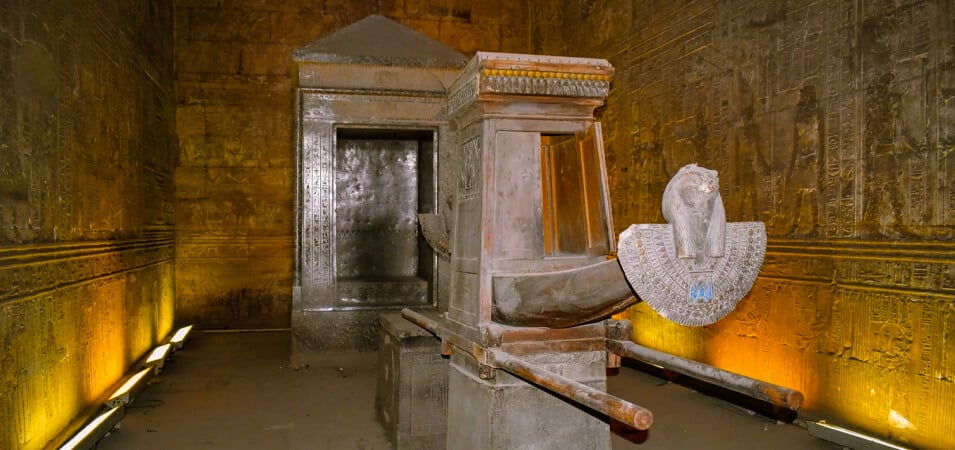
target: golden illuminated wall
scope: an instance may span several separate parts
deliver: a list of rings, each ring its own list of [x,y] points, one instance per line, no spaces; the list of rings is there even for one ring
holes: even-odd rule
[[[173,328],[174,286],[172,215],[175,154],[172,73],[172,9],[161,2],[65,1],[46,2],[2,2],[0,16],[0,449],[40,449],[104,396],[132,364]]]
[[[665,322],[643,304],[631,309],[636,342],[801,390],[806,394],[805,413],[923,448],[955,448],[955,198],[955,8],[950,1],[729,1],[725,2],[548,0],[534,3],[532,36],[536,52],[608,58],[617,69],[609,101],[602,112],[617,231],[632,223],[662,222],[660,200],[665,183],[681,165],[693,162],[719,170],[728,221],[759,220],[765,222],[771,239],[761,277],[734,313],[711,327],[692,329]]]
[[[500,51],[527,51],[529,43],[526,2],[503,0],[366,1],[319,2],[299,0],[265,2],[261,1],[176,0],[175,5],[175,32],[180,164],[176,174],[177,202],[176,274],[177,278],[177,315],[206,328],[284,327],[289,326],[292,284],[295,171],[291,66],[291,51],[374,13],[384,15],[466,54],[479,50]]]

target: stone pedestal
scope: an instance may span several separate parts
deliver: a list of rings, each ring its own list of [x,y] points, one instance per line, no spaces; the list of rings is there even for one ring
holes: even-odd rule
[[[495,379],[485,380],[479,378],[476,360],[462,352],[453,352],[449,377],[450,402],[454,406],[448,412],[447,449],[546,449],[609,450],[611,446],[609,425],[602,419],[562,398],[500,370],[495,370]],[[527,360],[547,369],[600,390],[606,390],[605,351],[588,351],[569,353],[551,353],[528,356]]]
[[[446,444],[448,380],[448,359],[441,356],[439,339],[401,317],[400,313],[386,313],[379,316],[380,333],[378,382],[376,400],[376,413],[396,448],[417,450],[444,449]]]

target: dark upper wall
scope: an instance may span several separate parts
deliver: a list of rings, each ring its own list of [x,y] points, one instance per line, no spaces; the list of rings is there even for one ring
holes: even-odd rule
[[[805,412],[925,448],[955,447],[955,416],[949,407],[955,400],[955,267],[955,64],[955,11],[951,2],[696,1],[552,0],[535,3],[531,19],[535,52],[608,58],[617,69],[610,98],[602,114],[617,231],[632,223],[661,222],[660,199],[667,180],[682,165],[693,162],[718,170],[729,221],[758,220],[765,222],[771,239],[761,278],[736,312],[711,327],[691,329],[664,322],[642,304],[631,311],[637,342],[802,390],[807,396]]]
[[[0,448],[42,448],[87,407],[98,402],[133,362],[170,331],[173,319],[173,172],[176,158],[172,60],[172,8],[160,2],[70,1],[21,2],[0,0],[0,217],[0,431]]]
[[[502,0],[401,2],[397,1],[316,2],[301,0],[278,2],[254,1],[176,0],[177,130],[181,146],[180,165],[176,173],[177,201],[177,313],[181,319],[210,328],[286,327],[290,318],[293,255],[294,199],[294,158],[291,63],[291,51],[374,13],[384,15],[468,55],[478,50],[501,51],[526,51],[529,47],[526,3]]]

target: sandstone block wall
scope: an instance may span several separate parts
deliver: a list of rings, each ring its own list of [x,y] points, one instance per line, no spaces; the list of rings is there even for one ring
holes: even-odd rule
[[[162,2],[89,0],[33,2],[0,1],[0,282],[0,449],[42,449],[84,411],[98,404],[129,367],[173,328],[173,172],[176,161],[172,59],[172,7]]]
[[[177,89],[177,130],[180,146],[180,164],[176,174],[176,246],[177,312],[180,319],[207,328],[239,328],[288,327],[290,318],[294,241],[295,147],[293,137],[291,53],[295,49],[372,14],[383,14],[468,55],[478,50],[501,51],[527,51],[529,42],[526,2],[496,1],[354,1],[348,2],[295,0],[282,2],[255,1],[177,0],[175,4],[175,37]]]
[[[535,3],[531,17],[534,52],[609,58],[617,70],[608,104],[602,114],[616,225],[663,222],[659,203],[667,180],[682,165],[694,162],[718,170],[728,221],[763,220],[771,237],[763,271],[753,291],[729,317],[708,328],[692,329],[665,322],[643,304],[631,310],[636,339],[639,343],[801,390],[806,394],[805,413],[923,448],[955,447],[955,417],[950,406],[955,400],[955,196],[955,16],[950,1],[728,1],[724,2],[551,0]]]

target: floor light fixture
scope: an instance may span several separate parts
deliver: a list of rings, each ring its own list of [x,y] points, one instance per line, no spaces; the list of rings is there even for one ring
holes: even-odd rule
[[[189,325],[180,328],[175,332],[171,339],[169,343],[173,345],[173,350],[178,350],[182,348],[186,339],[187,339],[194,325]]]
[[[114,407],[123,404],[128,404],[132,399],[134,395],[140,391],[145,384],[153,370],[152,368],[144,368],[125,381],[105,402],[108,407]]]
[[[58,449],[61,450],[88,450],[93,448],[97,442],[109,433],[121,420],[124,416],[125,412],[125,408],[122,404],[108,410],[98,416],[86,425],[69,440]]]
[[[809,434],[815,437],[825,440],[850,448],[858,450],[909,450],[905,447],[902,447],[859,432],[842,427],[826,423],[825,421],[808,421],[806,423]]]
[[[156,374],[160,372],[164,364],[164,362],[169,353],[171,348],[171,344],[167,343],[154,348],[153,350],[147,358],[144,364],[145,367],[154,369]]]

